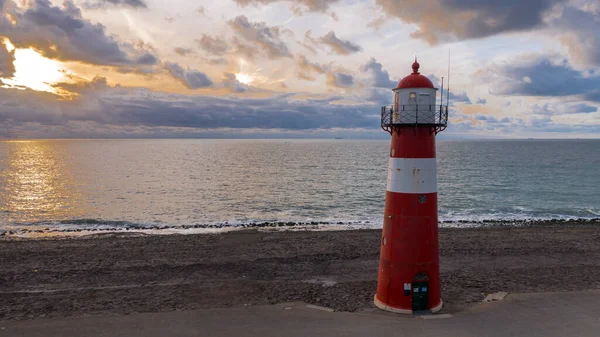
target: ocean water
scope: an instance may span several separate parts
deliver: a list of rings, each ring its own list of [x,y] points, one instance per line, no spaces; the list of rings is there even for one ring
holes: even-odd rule
[[[31,140],[33,141],[0,141],[0,231],[34,231],[38,233],[84,230],[112,230],[171,227],[176,228],[236,227],[265,223],[292,223],[368,227],[380,227],[382,223],[390,140]],[[440,221],[444,224],[467,226],[493,220],[567,219],[577,218],[590,219],[600,217],[600,140],[495,140],[491,141],[438,141],[438,181]]]

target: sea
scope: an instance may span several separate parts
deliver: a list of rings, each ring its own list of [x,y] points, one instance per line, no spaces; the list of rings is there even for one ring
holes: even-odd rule
[[[127,230],[154,233],[188,233],[221,231],[252,227],[314,230],[333,229],[378,228],[382,227],[390,140],[250,140],[162,139],[112,140],[0,140],[0,234],[49,236]],[[440,226],[482,226],[513,221],[524,222],[537,220],[600,219],[600,140],[534,140],[439,140],[437,146],[439,213]]]

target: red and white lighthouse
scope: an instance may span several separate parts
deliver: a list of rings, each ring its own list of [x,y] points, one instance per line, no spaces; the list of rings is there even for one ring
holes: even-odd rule
[[[447,127],[448,109],[447,105],[436,105],[437,90],[429,79],[419,73],[419,63],[415,60],[412,66],[413,73],[402,79],[394,90],[394,104],[382,108],[382,128],[392,135],[389,164],[377,290],[374,300],[376,306],[387,311],[410,314],[416,311],[438,312],[442,307],[439,271],[436,156],[435,136]]]

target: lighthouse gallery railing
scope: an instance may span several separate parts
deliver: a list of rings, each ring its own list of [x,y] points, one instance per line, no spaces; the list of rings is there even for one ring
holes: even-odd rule
[[[448,119],[448,105],[437,105],[413,104],[411,105],[395,105],[385,106],[381,108],[381,127],[386,131],[391,133],[393,129],[403,126],[429,126],[435,128],[435,133],[442,131],[447,127]]]

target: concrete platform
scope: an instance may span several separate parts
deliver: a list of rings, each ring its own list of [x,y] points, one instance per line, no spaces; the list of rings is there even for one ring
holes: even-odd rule
[[[0,321],[0,336],[21,337],[49,337],[53,336],[74,337],[84,336],[89,337],[137,337],[246,336],[284,336],[288,337],[321,336],[446,336],[474,337],[499,336],[558,337],[566,336],[597,337],[600,330],[600,291],[523,294],[510,294],[502,301],[479,304],[466,311],[443,316],[438,319],[423,319],[387,313],[374,309],[368,312],[352,313],[330,312],[301,303],[292,303],[269,306],[255,306],[175,312],[133,314],[126,316],[82,317],[45,319],[27,321]]]

